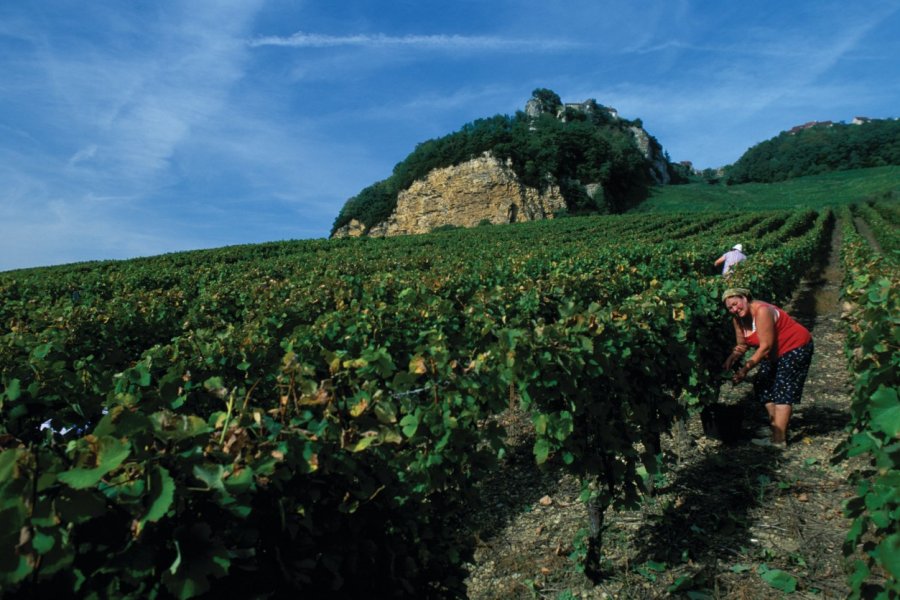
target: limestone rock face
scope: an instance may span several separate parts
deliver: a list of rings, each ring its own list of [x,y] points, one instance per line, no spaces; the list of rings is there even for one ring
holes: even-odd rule
[[[445,225],[473,227],[486,222],[497,224],[552,218],[554,213],[566,207],[565,201],[558,187],[550,186],[543,193],[520,182],[512,169],[487,152],[480,157],[455,166],[433,170],[423,179],[415,181],[410,187],[399,194],[396,208],[387,220],[370,228],[368,235],[374,237],[426,233]]]
[[[339,228],[334,232],[333,237],[337,238],[352,237],[360,237],[366,233],[364,224],[356,219],[352,219],[349,223]]]
[[[652,146],[649,134],[641,127],[633,126],[629,128],[634,138],[636,145],[644,156],[651,164],[650,174],[654,181],[659,184],[666,185],[670,183],[670,177],[668,173],[667,163],[664,157],[655,151],[657,150]]]

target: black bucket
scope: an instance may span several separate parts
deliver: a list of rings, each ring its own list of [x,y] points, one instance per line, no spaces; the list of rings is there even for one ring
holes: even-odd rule
[[[704,435],[711,438],[720,440],[724,443],[733,443],[742,439],[742,425],[744,417],[744,406],[737,404],[733,405],[727,404],[712,404],[704,407],[701,412],[701,419]]]

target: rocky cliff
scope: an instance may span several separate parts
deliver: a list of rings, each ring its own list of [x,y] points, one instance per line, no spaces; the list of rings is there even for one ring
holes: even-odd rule
[[[332,237],[383,236],[425,233],[444,226],[471,227],[486,223],[496,224],[551,218],[563,209],[576,213],[599,212],[623,212],[646,195],[649,185],[670,183],[670,163],[659,142],[643,129],[641,121],[622,119],[614,108],[602,106],[592,99],[578,103],[564,103],[550,90],[538,89],[526,105],[524,113],[476,121],[457,132],[429,142],[397,165],[391,177],[366,188],[347,202],[335,221]]]
[[[668,169],[668,161],[665,157],[660,146],[642,127],[634,126],[629,128],[634,138],[636,144],[650,165],[650,176],[657,184],[664,185],[668,185],[671,181]]]
[[[396,208],[386,221],[374,225],[367,231],[362,223],[355,219],[335,232],[333,237],[354,237],[362,235],[378,237],[429,232],[440,226],[472,227],[484,223],[499,224],[552,218],[554,214],[567,206],[557,186],[550,186],[543,192],[522,184],[509,165],[502,163],[488,152],[483,156],[455,166],[434,170],[423,179],[418,180],[398,195]]]

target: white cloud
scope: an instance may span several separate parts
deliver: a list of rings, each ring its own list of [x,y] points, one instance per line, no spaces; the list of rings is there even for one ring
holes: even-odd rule
[[[77,151],[68,161],[69,166],[74,166],[80,162],[89,160],[96,155],[98,147],[96,144],[89,144],[89,145]]]
[[[563,40],[529,39],[511,39],[499,37],[452,35],[420,35],[390,36],[382,34],[362,34],[338,36],[310,33],[299,31],[288,37],[272,36],[260,37],[248,43],[252,47],[274,46],[303,48],[326,48],[344,46],[354,46],[372,48],[401,47],[411,47],[419,49],[446,50],[478,50],[525,51],[533,52],[566,50],[582,45],[574,42]]]

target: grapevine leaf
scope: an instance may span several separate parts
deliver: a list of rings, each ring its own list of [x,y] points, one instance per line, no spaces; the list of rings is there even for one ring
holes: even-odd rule
[[[230,476],[225,479],[224,484],[227,491],[232,494],[239,494],[244,493],[252,488],[254,481],[254,472],[252,468],[247,467],[231,472]]]
[[[369,447],[372,443],[378,439],[376,435],[370,435],[360,439],[352,448],[352,452],[359,452],[364,450]]]
[[[672,584],[667,587],[666,591],[671,594],[671,593],[685,591],[696,585],[692,576],[684,575],[676,578],[676,579]]]
[[[355,418],[359,416],[364,413],[369,406],[369,397],[363,396],[354,404],[350,408],[350,415]]]
[[[53,536],[45,534],[39,531],[36,531],[31,541],[32,546],[37,553],[43,555],[50,551],[53,547],[55,543],[55,540]]]
[[[400,424],[402,428],[403,433],[408,437],[412,437],[416,432],[418,428],[419,424],[419,420],[416,415],[408,414],[401,419]]]
[[[878,389],[870,398],[870,409],[872,417],[871,422],[873,430],[880,431],[891,437],[897,436],[900,431],[900,402],[898,402],[898,394],[896,389],[886,387],[882,385]]]
[[[550,445],[548,439],[541,438],[535,442],[533,451],[536,458],[536,462],[539,464],[543,464],[548,459],[550,451]]]
[[[791,593],[795,591],[798,583],[797,579],[788,573],[779,569],[768,569],[761,570],[760,574],[763,580],[767,582],[771,587],[787,593]]]
[[[870,577],[870,570],[868,566],[864,561],[858,559],[853,562],[854,570],[847,579],[852,589],[858,590],[862,588],[863,583]]]
[[[126,373],[129,381],[140,387],[146,387],[150,385],[151,381],[151,375],[147,366],[143,364],[139,363],[134,367],[127,370]]]
[[[193,473],[195,477],[205,483],[208,489],[213,490],[219,490],[224,492],[224,485],[223,483],[224,469],[220,464],[206,466],[195,465],[193,469]]]
[[[21,394],[21,388],[20,379],[15,378],[10,381],[5,390],[4,394],[8,400],[13,401],[17,400]]]
[[[153,522],[157,521],[164,516],[172,504],[175,490],[175,483],[166,468],[159,467],[152,470],[149,475],[148,492],[151,497],[147,512],[141,522]]]
[[[97,466],[93,468],[74,468],[57,475],[57,479],[75,489],[84,489],[97,484],[103,476],[119,466],[129,456],[131,449],[130,442],[110,437],[100,437],[98,443],[96,462]]]
[[[24,557],[11,552],[9,557],[11,564],[6,566],[4,557],[0,554],[0,582],[5,583],[17,583],[23,580],[32,572],[33,568],[32,564]]]
[[[886,570],[891,574],[895,581],[900,579],[900,534],[894,533],[883,540],[876,549],[875,556]]]

